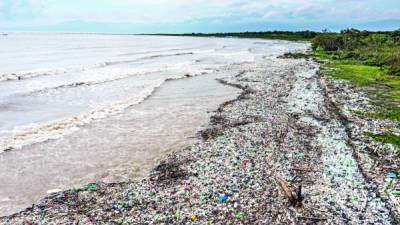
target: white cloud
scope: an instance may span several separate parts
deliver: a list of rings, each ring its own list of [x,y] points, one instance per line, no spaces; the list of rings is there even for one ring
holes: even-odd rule
[[[400,1],[387,0],[267,0],[145,0],[27,0],[0,0],[0,18],[2,22],[26,23],[35,24],[57,23],[70,20],[80,20],[106,22],[149,23],[174,22],[181,22],[205,19],[215,20],[232,17],[256,21],[274,21],[287,22],[310,21],[352,21],[356,22],[386,19],[397,19],[400,14]],[[385,6],[385,1],[389,2],[386,7],[376,7],[378,3]]]

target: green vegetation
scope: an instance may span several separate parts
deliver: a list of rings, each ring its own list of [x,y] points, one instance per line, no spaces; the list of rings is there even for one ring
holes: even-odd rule
[[[388,74],[396,76],[400,76],[400,30],[389,32],[376,32],[360,31],[353,29],[343,30],[341,33],[323,33],[316,36],[312,41],[312,49],[315,51],[323,52],[331,56],[333,60],[339,60],[345,63],[366,65],[371,66],[375,66],[388,69]]]
[[[392,144],[400,148],[400,136],[394,134],[390,132],[389,133],[381,134],[376,134],[368,132],[364,134],[370,137],[379,142],[387,143]]]
[[[326,65],[325,69],[326,71],[325,73],[331,76],[336,78],[349,80],[355,84],[359,86],[365,86],[369,85],[378,84],[381,80],[385,79],[386,71],[380,69],[379,67],[356,64],[346,64],[338,62],[333,62],[330,64]]]
[[[360,31],[352,29],[348,29],[338,33],[322,33],[316,36],[312,41],[313,56],[318,59],[328,61],[328,63],[322,67],[321,73],[338,79],[348,80],[357,86],[365,87],[365,89],[370,96],[371,102],[377,107],[377,111],[365,112],[355,112],[363,116],[374,118],[385,119],[400,122],[400,30],[392,32],[376,32]],[[366,135],[380,142],[392,144],[400,148],[400,136],[389,132],[382,134],[365,133]]]
[[[338,79],[343,79],[351,81],[354,85],[368,87],[368,91],[372,103],[378,107],[378,110],[370,112],[357,112],[358,114],[373,118],[388,119],[400,122],[400,109],[398,106],[400,98],[400,77],[388,75],[388,71],[379,67],[356,64],[342,63],[334,60],[322,68],[322,73]]]
[[[296,32],[288,31],[266,31],[264,32],[245,32],[223,33],[197,33],[175,34],[154,34],[154,35],[177,36],[184,36],[207,37],[227,37],[248,38],[274,39],[294,41],[310,41],[318,35],[318,32],[310,31],[300,31]]]
[[[360,86],[371,86],[372,92],[375,101],[379,102],[379,100],[391,103],[397,103],[400,99],[400,76],[399,72],[400,62],[400,30],[392,32],[376,32],[360,31],[352,29],[348,29],[338,33],[322,33],[316,36],[312,41],[313,54],[316,58],[329,61],[329,63],[323,67],[323,73],[336,78],[349,80],[354,84]]]

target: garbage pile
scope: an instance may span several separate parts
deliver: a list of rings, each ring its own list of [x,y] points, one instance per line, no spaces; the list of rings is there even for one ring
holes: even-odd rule
[[[400,128],[398,123],[393,121],[366,117],[356,112],[373,112],[379,110],[371,101],[368,97],[368,90],[358,87],[353,86],[349,82],[336,80],[326,77],[321,77],[321,83],[325,91],[332,103],[337,106],[346,125],[348,135],[351,139],[350,144],[364,176],[373,183],[373,187],[375,194],[380,196],[384,201],[388,202],[392,209],[391,213],[392,217],[399,218],[395,221],[400,224],[400,179],[399,175],[400,171],[400,150],[396,145],[376,141],[367,135],[367,133],[381,134],[400,133]]]

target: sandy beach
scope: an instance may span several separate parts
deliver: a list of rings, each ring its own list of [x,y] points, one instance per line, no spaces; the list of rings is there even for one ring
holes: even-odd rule
[[[283,58],[267,58],[257,63],[242,63],[230,66],[239,72],[230,77],[220,79],[220,83],[242,89],[241,95],[234,100],[226,101],[213,113],[208,127],[199,132],[199,140],[196,144],[168,154],[143,180],[118,183],[92,183],[82,187],[52,194],[20,213],[0,218],[0,224],[228,224],[286,224],[397,224],[399,216],[398,201],[389,194],[400,184],[393,181],[391,186],[385,185],[386,172],[378,167],[371,175],[369,155],[360,152],[361,147],[376,145],[376,143],[357,138],[367,124],[378,127],[384,124],[390,126],[388,121],[376,121],[373,125],[366,119],[361,119],[352,114],[352,109],[369,106],[362,92],[345,83],[318,76],[319,64],[311,60]]]

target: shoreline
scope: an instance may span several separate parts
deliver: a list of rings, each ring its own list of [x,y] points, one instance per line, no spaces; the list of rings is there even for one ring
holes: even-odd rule
[[[346,132],[346,128],[337,117],[327,99],[326,91],[321,84],[321,78],[316,73],[320,65],[312,61],[301,59],[283,59],[275,58],[250,66],[243,65],[240,73],[233,77],[218,81],[244,90],[241,95],[234,100],[223,103],[210,119],[209,126],[199,133],[204,138],[199,143],[170,154],[154,168],[149,176],[138,182],[110,183],[101,183],[88,185],[83,188],[52,194],[33,207],[19,213],[6,217],[0,217],[0,223],[9,224],[68,224],[72,223],[87,224],[98,224],[107,222],[113,224],[172,224],[176,223],[197,224],[223,224],[228,221],[239,224],[304,223],[332,224],[363,223],[395,224],[394,207],[380,196],[375,195],[370,182],[363,175],[353,151],[346,143],[351,139]]]
[[[123,113],[103,119],[82,127],[78,130],[61,138],[47,142],[28,146],[22,149],[8,152],[3,154],[0,160],[1,181],[2,185],[0,189],[0,216],[19,211],[31,205],[52,192],[77,188],[89,182],[117,182],[140,179],[148,174],[158,161],[173,150],[194,144],[196,140],[192,138],[201,127],[207,125],[209,118],[208,111],[216,109],[220,103],[235,97],[238,92],[235,88],[225,87],[214,80],[219,74],[210,74],[175,80],[169,80],[142,103],[131,107]],[[202,84],[202,88],[196,87]]]

